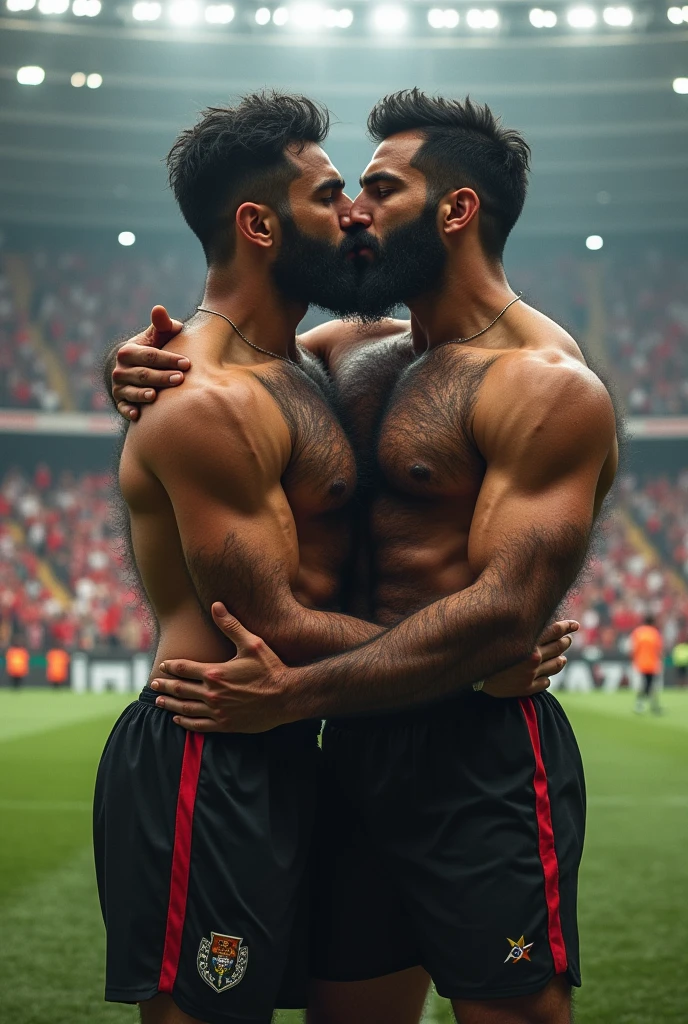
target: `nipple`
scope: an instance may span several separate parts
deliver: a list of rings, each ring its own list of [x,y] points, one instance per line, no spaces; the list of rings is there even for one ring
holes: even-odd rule
[[[410,467],[410,474],[415,479],[424,481],[429,479],[431,475],[431,470],[426,464],[418,463]]]
[[[336,497],[343,495],[347,488],[347,484],[345,480],[340,478],[336,480],[330,485],[329,492],[331,496]]]

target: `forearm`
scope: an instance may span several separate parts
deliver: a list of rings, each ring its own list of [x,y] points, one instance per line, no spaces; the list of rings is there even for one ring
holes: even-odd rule
[[[373,623],[343,614],[317,611],[303,607],[294,601],[288,611],[278,615],[268,624],[255,630],[285,663],[292,666],[305,665],[317,659],[330,657],[359,647],[384,632],[383,628]],[[245,623],[249,625],[249,615]]]
[[[436,602],[411,616],[376,638],[355,649],[312,665],[287,670],[290,710],[298,718],[325,717],[391,710],[432,702],[454,694],[467,686],[528,656],[533,649],[539,625],[534,622],[529,630],[519,610],[495,602],[493,588],[479,581],[465,591]]]

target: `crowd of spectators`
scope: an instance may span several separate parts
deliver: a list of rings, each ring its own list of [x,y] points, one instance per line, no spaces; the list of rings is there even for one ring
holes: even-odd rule
[[[0,396],[0,406],[55,410],[62,400],[49,385],[45,365],[31,342],[29,326],[36,326],[63,366],[76,407],[88,411],[102,409],[106,403],[97,378],[103,354],[110,340],[131,335],[147,322],[153,302],[167,303],[176,315],[186,315],[195,305],[202,287],[202,270],[195,247],[182,250],[171,249],[160,259],[131,250],[32,250],[23,256],[32,284],[31,308],[21,316],[17,311],[7,276],[0,275]],[[631,415],[688,415],[688,260],[649,250],[626,258],[604,257],[598,262],[606,319],[605,347],[612,377]],[[581,262],[571,255],[545,260],[521,258],[508,268],[514,287],[524,291],[524,297],[569,328],[577,338],[583,338],[588,325],[590,298]]]
[[[0,481],[0,649],[20,642],[35,652],[52,646],[88,650],[105,647],[135,651],[149,649],[153,638],[153,626],[121,541],[121,526],[110,478],[104,473],[77,476],[64,472],[54,479],[49,468],[41,464],[31,478],[15,470]],[[660,477],[641,484],[629,475],[621,479],[616,511],[600,527],[593,555],[581,581],[565,601],[564,612],[582,622],[575,647],[592,657],[624,650],[629,634],[649,612],[655,615],[668,649],[688,634],[688,472],[675,479]],[[628,526],[635,521],[651,543],[633,544]],[[58,582],[60,593],[55,593],[50,580]]]
[[[147,650],[152,642],[152,623],[127,564],[113,507],[111,481],[106,473],[80,475],[62,473],[55,481],[47,465],[39,465],[31,479],[19,471],[9,472],[0,483],[0,649],[16,643],[36,652],[53,646],[71,650],[90,650],[101,648]]]

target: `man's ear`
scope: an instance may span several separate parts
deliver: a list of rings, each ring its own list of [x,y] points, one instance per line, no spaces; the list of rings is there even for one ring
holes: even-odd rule
[[[246,202],[240,205],[237,210],[235,220],[238,231],[251,243],[266,248],[272,248],[279,237],[279,222],[277,216],[271,208],[262,204]]]
[[[440,230],[447,235],[454,235],[458,232],[464,230],[475,218],[480,208],[480,200],[477,194],[473,189],[465,187],[448,194],[439,204]]]

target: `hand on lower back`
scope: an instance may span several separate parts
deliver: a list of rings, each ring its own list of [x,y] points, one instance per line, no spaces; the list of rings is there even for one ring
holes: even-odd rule
[[[178,386],[183,382],[184,372],[190,368],[190,362],[187,358],[169,351],[162,351],[162,347],[182,330],[184,324],[170,318],[164,306],[155,306],[151,313],[152,323],[147,329],[129,340],[120,347],[112,377],[113,383],[113,397],[120,415],[129,420],[136,420],[139,415],[139,405],[154,402],[158,389]]]
[[[579,628],[579,624],[572,620],[560,620],[545,629],[539,640],[539,644],[529,658],[494,675],[484,681],[483,691],[492,696],[501,698],[531,696],[549,687],[550,677],[560,673],[567,663],[564,653],[571,645],[571,634]]]

